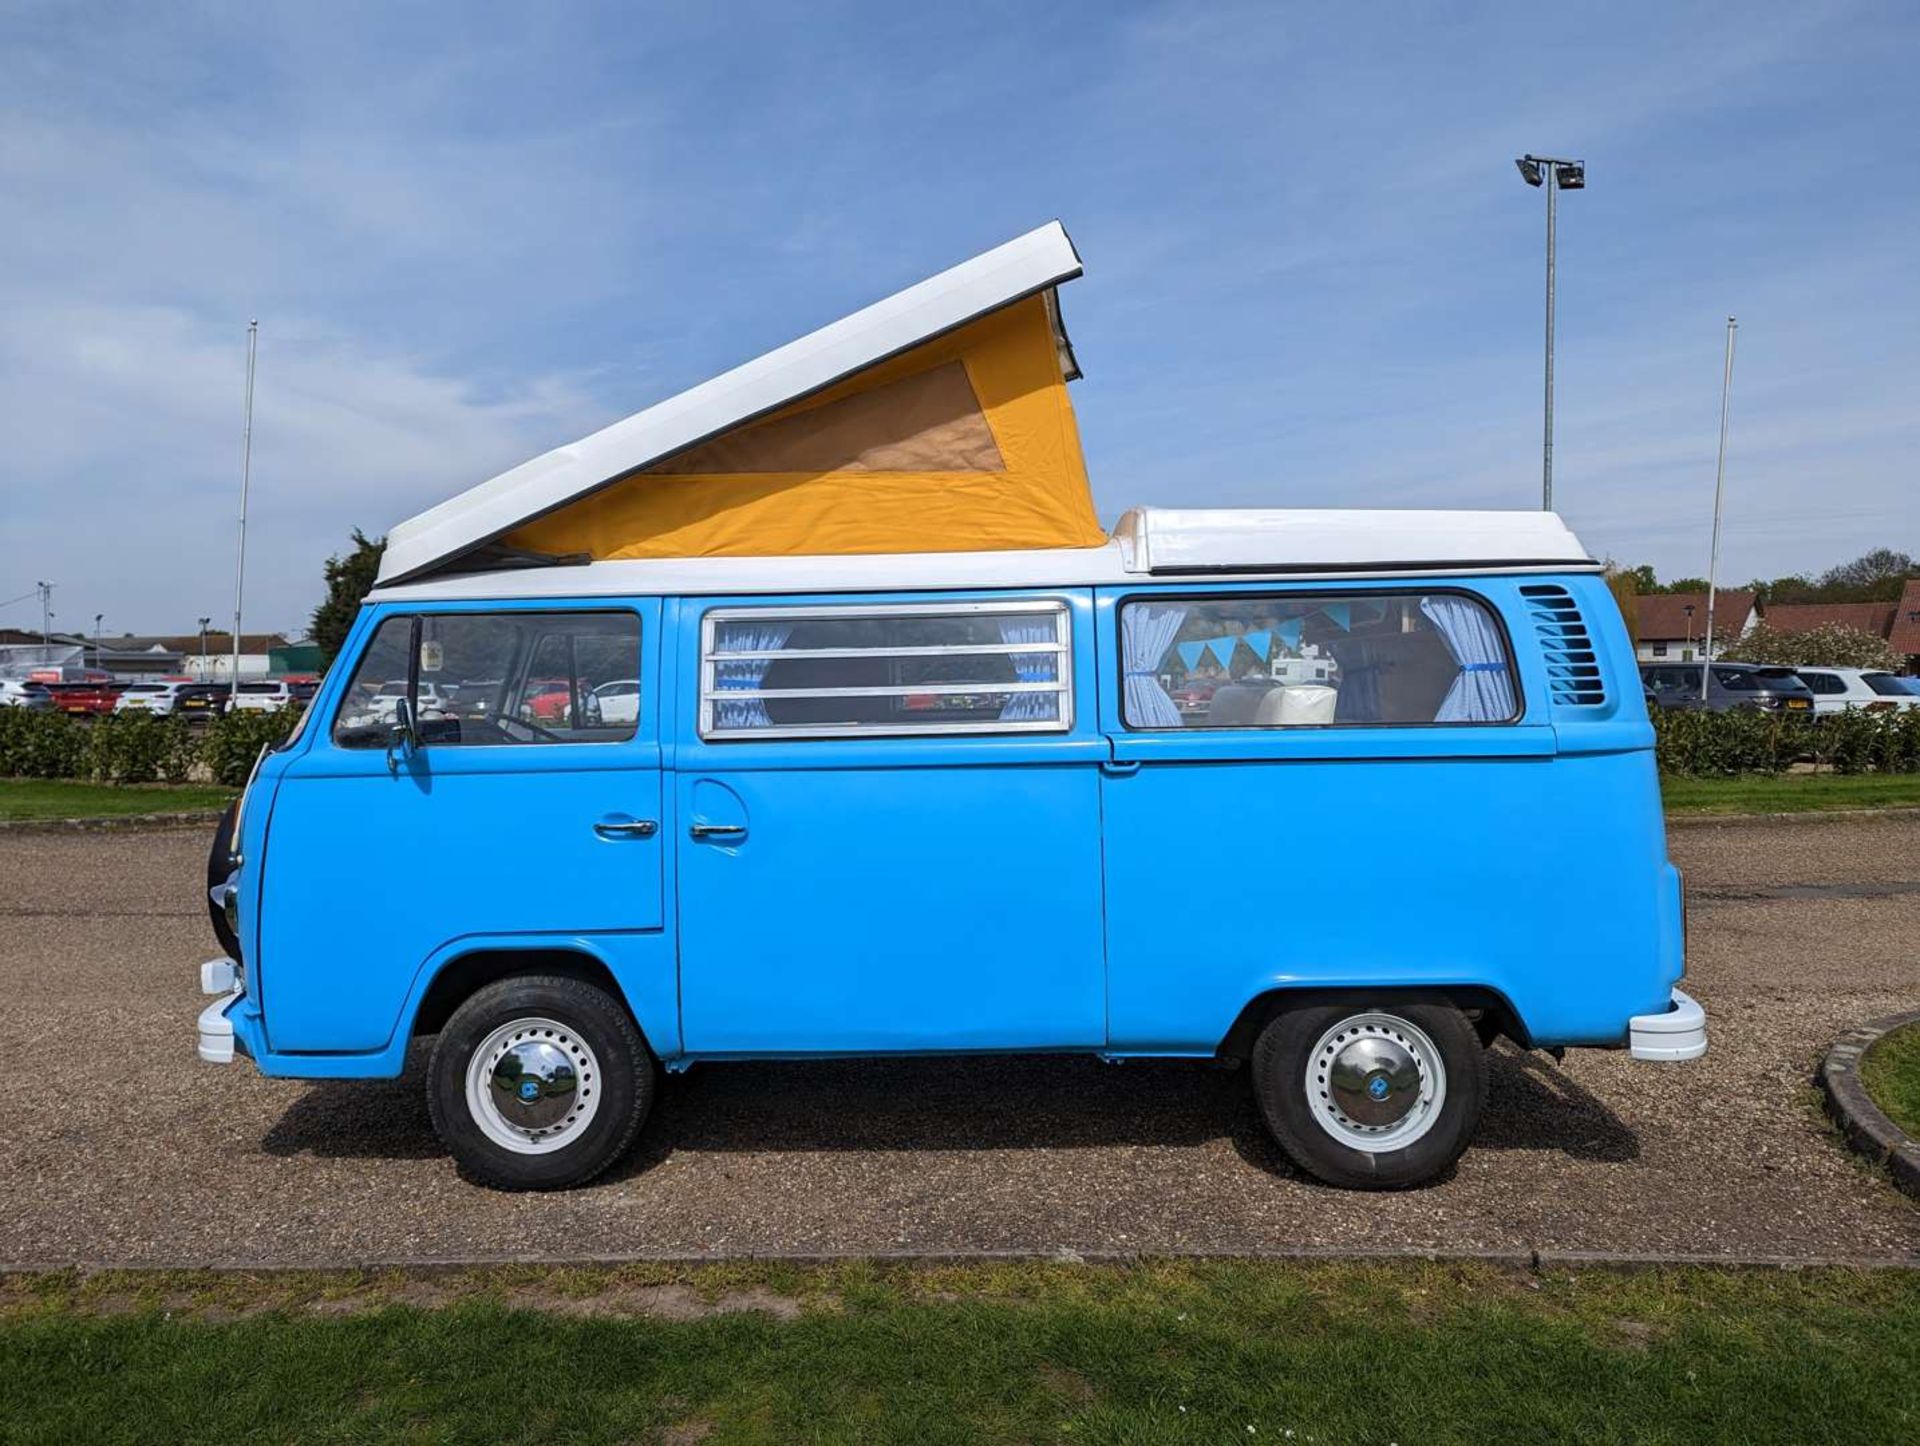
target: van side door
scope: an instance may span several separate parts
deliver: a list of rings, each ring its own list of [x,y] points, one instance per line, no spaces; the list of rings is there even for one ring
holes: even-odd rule
[[[678,604],[675,778],[683,1041],[692,1054],[782,1054],[1099,1047],[1105,1038],[1098,771],[1107,751],[1092,710],[1091,592],[689,599]]]

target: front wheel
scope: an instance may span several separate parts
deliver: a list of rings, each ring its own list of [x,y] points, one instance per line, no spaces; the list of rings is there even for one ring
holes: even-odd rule
[[[441,1031],[429,1061],[428,1095],[433,1126],[463,1172],[476,1182],[507,1191],[560,1189],[584,1183],[604,1171],[629,1148],[650,1110],[654,1094],[653,1058],[623,1004],[593,984],[561,976],[520,976],[487,985],[461,1005]]]
[[[1399,1189],[1426,1183],[1447,1170],[1465,1150],[1477,1128],[1486,1093],[1486,1070],[1481,1042],[1470,1020],[1449,1004],[1355,997],[1342,1001],[1314,1003],[1287,1010],[1268,1023],[1256,1043],[1252,1059],[1254,1088],[1267,1124],[1285,1154],[1304,1171],[1329,1184],[1358,1189]]]

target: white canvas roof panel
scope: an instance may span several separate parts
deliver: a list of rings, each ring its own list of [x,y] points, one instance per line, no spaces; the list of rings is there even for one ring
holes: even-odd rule
[[[451,575],[377,590],[372,601],[755,594],[1117,585],[1186,576],[1226,579],[1417,576],[1439,572],[1494,573],[1595,570],[1599,567],[1557,514],[1531,511],[1263,510],[1137,509],[1126,514],[1105,547],[980,552],[766,557],[714,557],[605,561],[585,565]]]
[[[528,522],[733,427],[795,402],[899,353],[1081,274],[1081,261],[1057,220],[580,440],[541,455],[395,526],[389,533],[380,576],[383,584],[414,577],[454,559]],[[1068,375],[1074,370],[1061,338]]]

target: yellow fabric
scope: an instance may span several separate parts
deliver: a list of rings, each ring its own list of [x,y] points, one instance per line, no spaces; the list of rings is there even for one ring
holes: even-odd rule
[[[963,364],[1005,467],[999,471],[912,472],[839,470],[827,472],[688,475],[655,471],[631,477],[516,530],[503,539],[510,546],[548,553],[585,553],[598,560],[683,556],[832,554],[1100,546],[1106,539],[1096,517],[1045,298],[1035,295],[861,373],[764,421],[791,417],[957,360]]]

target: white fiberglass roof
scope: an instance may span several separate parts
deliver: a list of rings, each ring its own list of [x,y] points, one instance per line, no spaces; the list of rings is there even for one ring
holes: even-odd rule
[[[802,593],[1098,585],[1187,578],[1338,577],[1595,570],[1599,566],[1557,514],[1535,511],[1442,511],[1141,508],[1124,514],[1107,545],[1091,548],[877,555],[680,558],[621,561],[450,575],[377,589],[374,601]]]
[[[1063,226],[1052,222],[582,439],[534,458],[392,527],[379,572],[382,583],[414,577],[484,545],[514,528],[729,429],[813,394],[888,358],[994,311],[1081,275],[1082,265]],[[1068,377],[1076,375],[1062,335],[1063,360]]]

